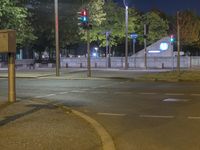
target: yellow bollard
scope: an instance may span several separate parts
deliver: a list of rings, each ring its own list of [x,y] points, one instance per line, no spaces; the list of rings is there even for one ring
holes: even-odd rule
[[[8,53],[8,101],[11,102],[11,103],[16,101],[16,92],[15,77],[15,53]]]

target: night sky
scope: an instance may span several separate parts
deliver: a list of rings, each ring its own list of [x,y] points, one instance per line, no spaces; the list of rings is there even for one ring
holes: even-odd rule
[[[176,11],[181,10],[192,10],[196,12],[200,15],[200,0],[126,0],[129,6],[134,7],[142,11],[147,11],[153,8],[156,8],[168,14],[172,15],[176,13]],[[117,2],[122,4],[123,2],[123,0],[116,0]]]

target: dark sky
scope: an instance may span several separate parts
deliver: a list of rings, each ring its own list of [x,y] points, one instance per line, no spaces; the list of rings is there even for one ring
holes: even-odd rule
[[[181,10],[192,10],[196,12],[200,15],[200,0],[126,0],[126,2],[130,5],[128,6],[132,6],[140,10],[144,11],[148,11],[148,10],[153,8],[157,8],[169,14],[173,14],[172,15],[176,13],[176,11]],[[117,2],[121,3],[124,1],[122,0],[116,0]]]

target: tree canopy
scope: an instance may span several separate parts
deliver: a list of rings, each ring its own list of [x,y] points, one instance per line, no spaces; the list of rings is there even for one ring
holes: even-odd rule
[[[17,44],[23,45],[30,44],[33,40],[37,39],[36,38],[33,33],[33,28],[31,27],[31,23],[29,22],[27,18],[28,16],[28,12],[26,8],[18,6],[17,3],[9,0],[1,0],[0,3],[0,29],[13,29],[17,31]]]

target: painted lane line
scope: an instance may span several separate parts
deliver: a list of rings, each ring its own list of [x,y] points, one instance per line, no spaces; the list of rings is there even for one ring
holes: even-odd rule
[[[191,94],[191,96],[200,96],[200,94]]]
[[[180,99],[169,98],[167,99],[162,100],[165,102],[188,102],[190,100],[188,99]]]
[[[100,92],[102,91],[92,91],[89,93],[96,94],[106,94],[108,92],[102,92],[104,91]]]
[[[37,96],[34,98],[42,98],[54,96],[57,94],[47,94],[49,95]]]
[[[144,118],[160,118],[169,119],[173,119],[175,117],[173,116],[166,116],[152,115],[139,115],[139,117]]]
[[[200,120],[200,117],[195,117],[189,116],[188,119]]]
[[[73,90],[69,92],[76,93],[83,93],[85,91],[77,90]]]
[[[125,114],[121,114],[109,113],[97,113],[98,115],[109,116],[121,116],[122,117],[127,115]]]
[[[90,89],[80,89],[83,91],[88,91]]]
[[[181,96],[185,94],[181,93],[165,93],[165,95],[177,96]]]
[[[114,92],[114,94],[132,94],[132,92]]]
[[[62,94],[61,95],[69,93],[70,92],[61,92],[58,94]]]
[[[156,95],[158,93],[142,93],[144,92],[138,94],[145,95]]]

